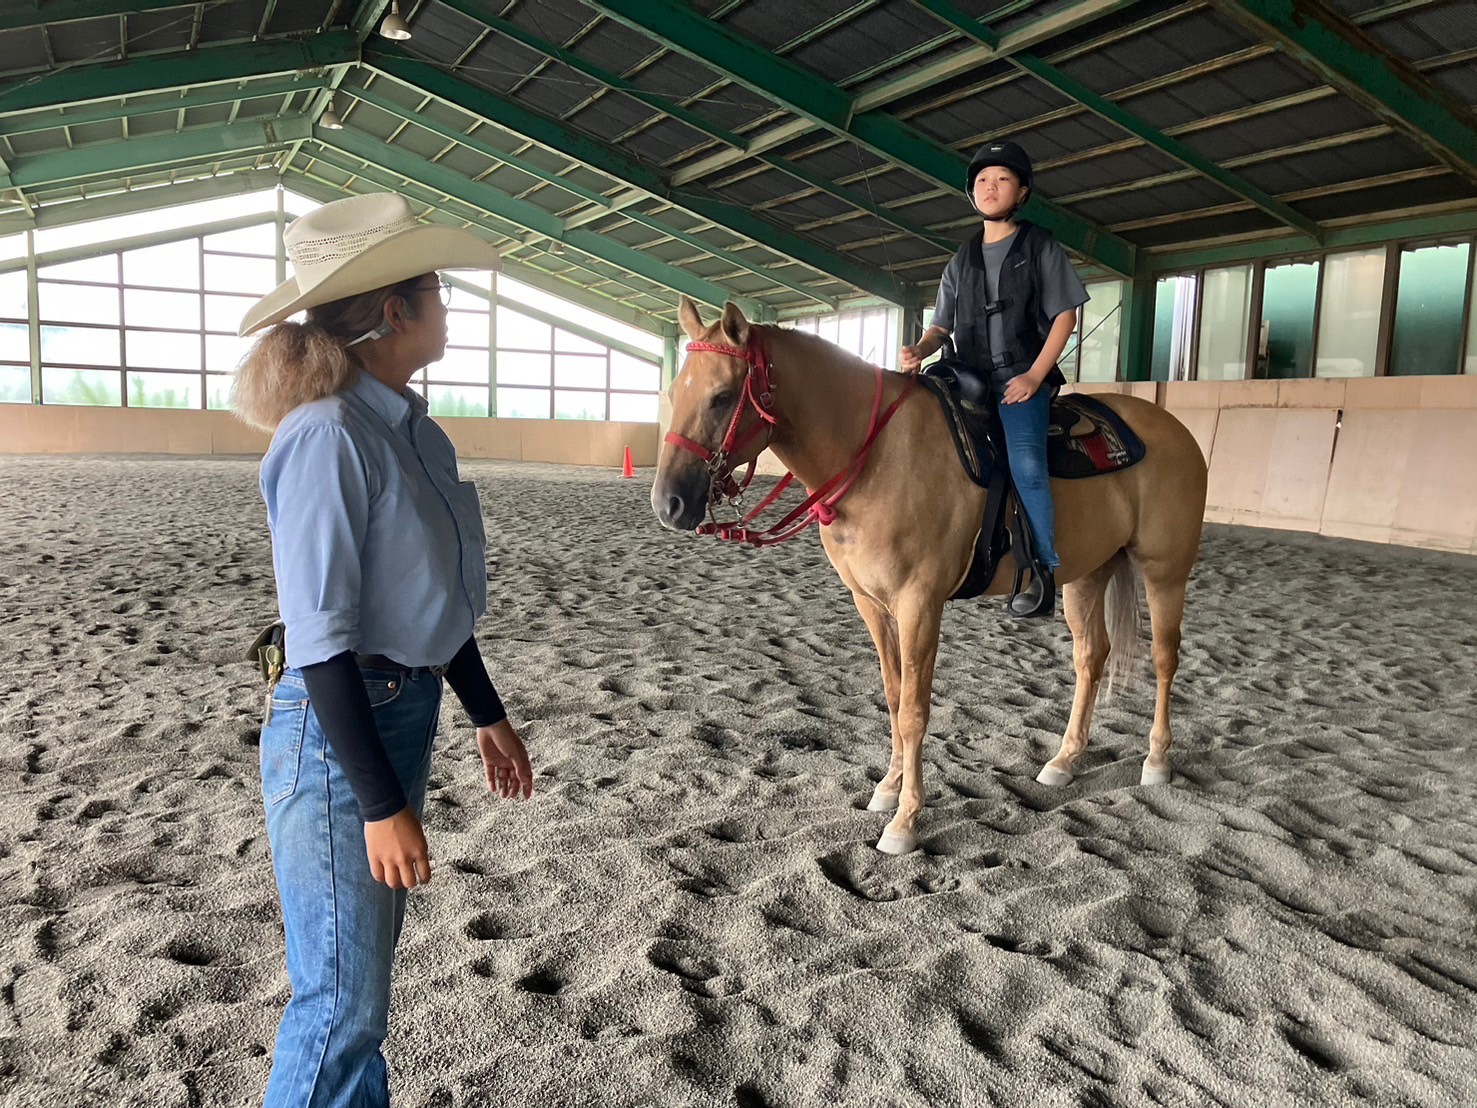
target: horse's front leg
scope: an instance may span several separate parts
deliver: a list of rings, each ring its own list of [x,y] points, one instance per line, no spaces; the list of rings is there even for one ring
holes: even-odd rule
[[[943,603],[930,598],[926,601],[901,605],[895,614],[900,658],[900,686],[895,728],[901,751],[902,775],[898,809],[877,843],[877,850],[894,855],[909,853],[919,845],[913,826],[924,802],[921,750],[930,715],[931,693]]]
[[[889,714],[891,738],[891,753],[888,771],[875,788],[867,807],[872,812],[892,811],[898,807],[903,771],[903,758],[898,726],[898,715],[901,679],[897,623],[890,613],[878,602],[859,592],[853,592],[854,601],[872,637],[879,659],[885,698]]]

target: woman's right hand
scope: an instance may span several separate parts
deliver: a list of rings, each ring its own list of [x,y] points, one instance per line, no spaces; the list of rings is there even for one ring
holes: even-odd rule
[[[432,876],[427,843],[421,823],[414,810],[408,805],[392,816],[379,820],[365,823],[365,841],[371,873],[375,880],[393,889],[406,889],[429,883]]]
[[[902,371],[908,373],[915,373],[920,370],[923,358],[933,351],[923,350],[923,343],[901,346],[899,364]]]

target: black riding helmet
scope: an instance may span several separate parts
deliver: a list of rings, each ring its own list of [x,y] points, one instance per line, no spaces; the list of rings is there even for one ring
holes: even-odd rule
[[[1028,188],[1033,187],[1033,173],[1031,161],[1026,153],[1018,144],[1008,141],[1000,141],[981,146],[975,153],[970,162],[964,190],[967,197],[973,205],[973,185],[980,171],[987,167],[998,166],[1010,169],[1016,174],[1022,185]]]

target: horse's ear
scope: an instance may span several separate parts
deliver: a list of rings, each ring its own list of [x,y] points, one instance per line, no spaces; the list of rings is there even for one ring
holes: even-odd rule
[[[699,314],[696,304],[685,294],[680,299],[678,318],[684,333],[692,340],[698,340],[706,329]]]
[[[721,320],[721,330],[733,345],[743,347],[747,345],[749,334],[749,323],[740,308],[730,301],[725,304]]]

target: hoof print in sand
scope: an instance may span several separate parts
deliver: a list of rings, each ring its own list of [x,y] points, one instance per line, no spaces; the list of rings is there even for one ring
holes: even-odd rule
[[[869,852],[865,860],[858,860],[851,851],[836,852],[821,857],[818,861],[822,874],[831,884],[856,897],[874,902],[887,902],[907,898],[955,891],[960,888],[959,880],[946,874],[926,873],[914,879],[899,881],[889,868],[899,865],[899,861],[891,858],[883,860],[876,859],[868,847]]]
[[[1335,1046],[1324,1036],[1314,1030],[1302,1025],[1294,1023],[1282,1028],[1282,1035],[1292,1048],[1318,1068],[1333,1072],[1341,1071],[1347,1068],[1347,1063],[1340,1055]]]
[[[1044,941],[1032,939],[1020,939],[1008,936],[995,934],[983,934],[981,937],[992,946],[1008,953],[1047,959],[1060,955],[1061,950]]]
[[[769,1100],[753,1083],[747,1082],[738,1086],[734,1091],[734,1102],[735,1108],[773,1108],[777,1102]]]
[[[568,984],[549,969],[537,969],[515,981],[515,987],[522,991],[543,996],[557,996]]]
[[[214,964],[218,955],[204,944],[192,939],[178,939],[168,943],[163,952],[164,957],[180,965],[196,967],[204,967]]]
[[[528,938],[530,933],[526,928],[515,925],[495,913],[482,913],[469,920],[465,926],[467,936],[478,941],[499,941]]]
[[[741,990],[741,986],[731,983],[712,962],[706,959],[688,954],[680,949],[673,943],[658,943],[648,954],[648,959],[655,968],[678,978],[683,988],[697,995],[712,998],[725,996]]]

